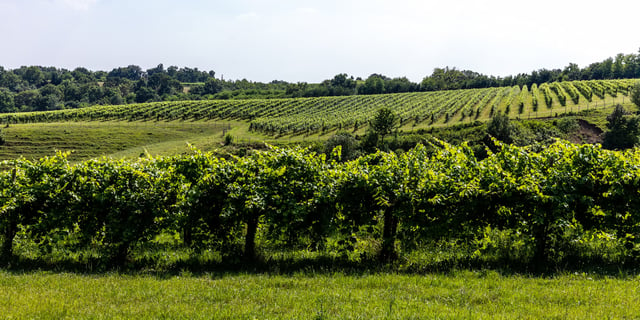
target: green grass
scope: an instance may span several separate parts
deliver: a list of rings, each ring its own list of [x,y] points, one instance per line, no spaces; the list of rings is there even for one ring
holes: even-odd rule
[[[0,160],[20,158],[34,159],[53,155],[57,151],[71,151],[70,160],[81,160],[104,156],[119,158],[134,158],[146,155],[159,156],[173,155],[188,152],[190,145],[204,151],[212,151],[223,148],[224,134],[232,134],[234,143],[238,145],[270,143],[275,144],[305,143],[322,141],[328,138],[335,130],[322,134],[276,137],[248,131],[249,124],[244,121],[71,121],[67,122],[15,124],[0,128],[6,141],[4,145],[0,145]]]
[[[72,151],[70,159],[76,160],[102,156],[127,157],[137,157],[145,154],[146,150],[153,155],[160,155],[173,154],[188,151],[188,142],[201,149],[208,150],[220,145],[223,138],[221,131],[231,125],[212,122],[159,122],[95,121],[93,122],[70,122],[19,124],[14,124],[1,129],[6,141],[4,145],[0,146],[0,159],[12,159],[22,156],[28,159],[37,158],[54,154],[56,150],[65,151]]]
[[[635,318],[640,312],[640,300],[638,278],[634,276],[606,277],[583,274],[567,274],[548,278],[517,275],[504,275],[494,272],[463,271],[445,274],[407,275],[385,274],[306,274],[282,275],[256,274],[230,274],[128,275],[116,274],[90,275],[45,272],[19,273],[0,272],[0,312],[3,318],[27,319],[75,318],[82,319],[155,319],[160,318],[183,319],[426,319],[574,319]]]

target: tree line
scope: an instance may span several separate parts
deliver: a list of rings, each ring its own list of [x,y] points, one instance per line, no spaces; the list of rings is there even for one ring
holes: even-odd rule
[[[166,68],[161,64],[154,68],[145,70],[135,65],[117,68],[110,71],[91,71],[81,67],[69,70],[52,67],[26,66],[11,70],[0,67],[0,112],[41,111],[76,108],[99,104],[121,104],[162,101],[215,99],[282,98],[356,95],[481,88],[517,85],[521,87],[556,81],[589,80],[640,78],[640,54],[620,54],[582,68],[572,63],[563,69],[540,69],[527,74],[521,74],[502,78],[454,68],[436,68],[418,84],[404,77],[391,78],[380,74],[373,74],[364,79],[342,74],[315,84],[303,82],[293,83],[275,80],[268,83],[255,82],[247,80],[226,80],[216,77],[215,71],[202,71],[194,68],[170,66]]]

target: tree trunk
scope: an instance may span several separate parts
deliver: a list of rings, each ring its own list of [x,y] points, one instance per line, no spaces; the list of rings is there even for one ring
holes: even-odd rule
[[[117,266],[124,266],[126,261],[127,261],[129,251],[130,243],[128,242],[123,242],[116,245],[115,252],[113,253],[112,260],[113,264]]]
[[[183,242],[186,246],[191,247],[193,241],[192,240],[192,229],[190,225],[188,226],[183,227]]]
[[[396,217],[394,217],[391,209],[387,209],[384,213],[383,240],[380,255],[380,260],[384,262],[392,261],[398,257],[395,251],[395,238],[397,230],[398,221]]]
[[[4,261],[8,261],[12,258],[13,254],[13,240],[17,232],[17,223],[14,221],[10,221],[5,228],[3,236],[3,241],[1,250],[0,254],[0,258]]]
[[[548,239],[546,221],[544,221],[542,225],[537,227],[534,235],[536,244],[533,263],[535,270],[540,271],[545,271],[548,266],[548,249],[547,251]]]
[[[245,239],[244,254],[245,259],[250,260],[255,259],[255,238],[257,230],[258,223],[258,219],[259,215],[255,214],[251,214],[247,221],[247,227]]]

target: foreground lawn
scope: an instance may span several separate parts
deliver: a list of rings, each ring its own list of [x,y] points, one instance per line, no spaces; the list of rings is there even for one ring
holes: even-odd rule
[[[463,271],[450,274],[404,275],[382,274],[365,275],[323,274],[319,275],[301,274],[287,276],[277,275],[221,275],[217,274],[168,276],[108,274],[100,275],[86,275],[40,272],[23,274],[0,272],[0,315],[4,318],[22,319],[27,318],[49,319],[70,318],[112,318],[253,319],[327,319],[484,318],[547,318],[568,319],[636,318],[640,313],[640,278],[627,276],[614,278],[575,274],[546,278],[512,275],[504,276],[492,271],[486,272]]]

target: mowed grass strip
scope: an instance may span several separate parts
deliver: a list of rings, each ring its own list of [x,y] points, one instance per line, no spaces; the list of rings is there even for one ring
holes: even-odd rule
[[[612,278],[570,274],[547,278],[512,275],[504,276],[494,272],[478,272],[464,271],[450,274],[404,275],[383,274],[361,275],[268,275],[189,275],[157,277],[146,275],[121,275],[117,274],[89,275],[38,272],[25,274],[0,272],[0,312],[3,318],[69,318],[110,319],[114,318],[141,319],[169,318],[176,319],[421,319],[481,318],[486,319],[516,318],[521,319],[571,319],[636,318],[640,313],[640,281],[635,277]]]
[[[4,145],[0,145],[0,160],[13,159],[21,156],[30,159],[53,155],[57,151],[73,151],[69,159],[78,160],[109,155],[136,147],[141,151],[146,146],[160,143],[171,142],[179,144],[187,151],[187,142],[193,139],[201,140],[206,136],[208,141],[222,141],[222,132],[224,128],[228,128],[228,124],[209,122],[156,122],[95,121],[91,122],[69,122],[51,123],[13,124],[8,127],[1,128],[6,141]]]

